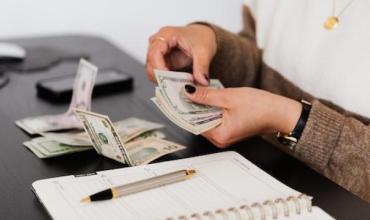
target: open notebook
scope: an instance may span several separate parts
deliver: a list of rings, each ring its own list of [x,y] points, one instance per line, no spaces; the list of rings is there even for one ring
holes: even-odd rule
[[[288,187],[275,179],[235,152],[223,152],[209,155],[154,164],[104,171],[82,176],[67,176],[36,181],[32,185],[35,193],[53,219],[122,219],[241,219],[334,219],[317,207],[311,207],[311,198]],[[85,204],[80,202],[83,197],[112,186],[119,185],[170,172],[188,168],[194,169],[198,172],[193,178],[184,181],[112,200]]]

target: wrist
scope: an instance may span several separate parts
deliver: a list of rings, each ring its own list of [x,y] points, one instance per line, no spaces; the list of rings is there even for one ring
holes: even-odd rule
[[[280,96],[278,96],[279,99],[275,101],[275,107],[271,108],[270,108],[272,112],[273,117],[271,121],[270,130],[271,133],[282,132],[280,133],[288,134],[293,131],[300,117],[302,110],[302,104],[299,102],[295,100]]]
[[[296,145],[300,139],[306,124],[309,117],[310,112],[311,108],[311,104],[303,100],[301,102],[301,112],[297,122],[292,130],[288,132],[286,131],[281,131],[277,132],[276,137],[277,139],[280,143],[289,147],[289,149],[294,151]]]
[[[212,46],[211,45],[215,54],[217,50],[217,40],[216,33],[211,24],[206,23],[202,22],[195,22],[197,23],[192,23],[188,25],[188,27],[195,28],[201,31],[202,35],[207,37],[205,38],[208,39],[208,44],[209,42]]]

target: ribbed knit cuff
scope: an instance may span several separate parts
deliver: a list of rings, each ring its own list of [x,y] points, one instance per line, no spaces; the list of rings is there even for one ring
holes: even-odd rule
[[[326,166],[339,140],[340,136],[342,130],[344,125],[345,117],[337,112],[327,107],[318,101],[313,101],[311,111],[307,122],[305,128],[299,141],[296,146],[295,151],[295,156],[307,163],[311,165],[315,168],[321,170]]]
[[[194,22],[190,24],[197,24],[204,25],[209,27],[214,31],[216,38],[217,50],[216,55],[217,57],[217,54],[224,54],[221,52],[225,50],[225,47],[228,51],[230,49],[226,47],[230,47],[230,42],[233,42],[233,39],[230,39],[230,32],[229,32],[218,26],[207,22],[199,21],[198,22]]]

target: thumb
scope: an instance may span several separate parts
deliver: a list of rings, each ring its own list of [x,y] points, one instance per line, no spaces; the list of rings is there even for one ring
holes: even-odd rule
[[[213,106],[222,108],[226,108],[227,107],[225,95],[225,89],[217,89],[206,87],[199,86],[195,86],[188,84],[186,84],[184,89],[185,91],[185,96],[195,103]]]
[[[200,84],[200,85],[207,86],[209,85],[209,77],[208,72],[209,74],[210,59],[206,55],[199,53],[197,53],[193,55],[193,76],[196,82]]]

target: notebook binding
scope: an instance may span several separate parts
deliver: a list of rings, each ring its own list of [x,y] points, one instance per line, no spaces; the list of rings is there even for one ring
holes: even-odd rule
[[[219,209],[212,211],[207,211],[203,213],[194,213],[190,215],[184,215],[173,218],[166,218],[166,220],[195,220],[212,219],[210,220],[222,219],[226,220],[232,217],[233,215],[232,219],[247,220],[266,220],[270,216],[274,219],[278,219],[283,216],[288,217],[294,212],[296,215],[300,215],[306,212],[312,212],[312,197],[305,194],[301,194],[298,196],[290,196],[286,198],[277,198],[274,200],[267,200],[261,203],[254,203],[250,205],[244,204],[237,207],[231,207],[224,209]]]

